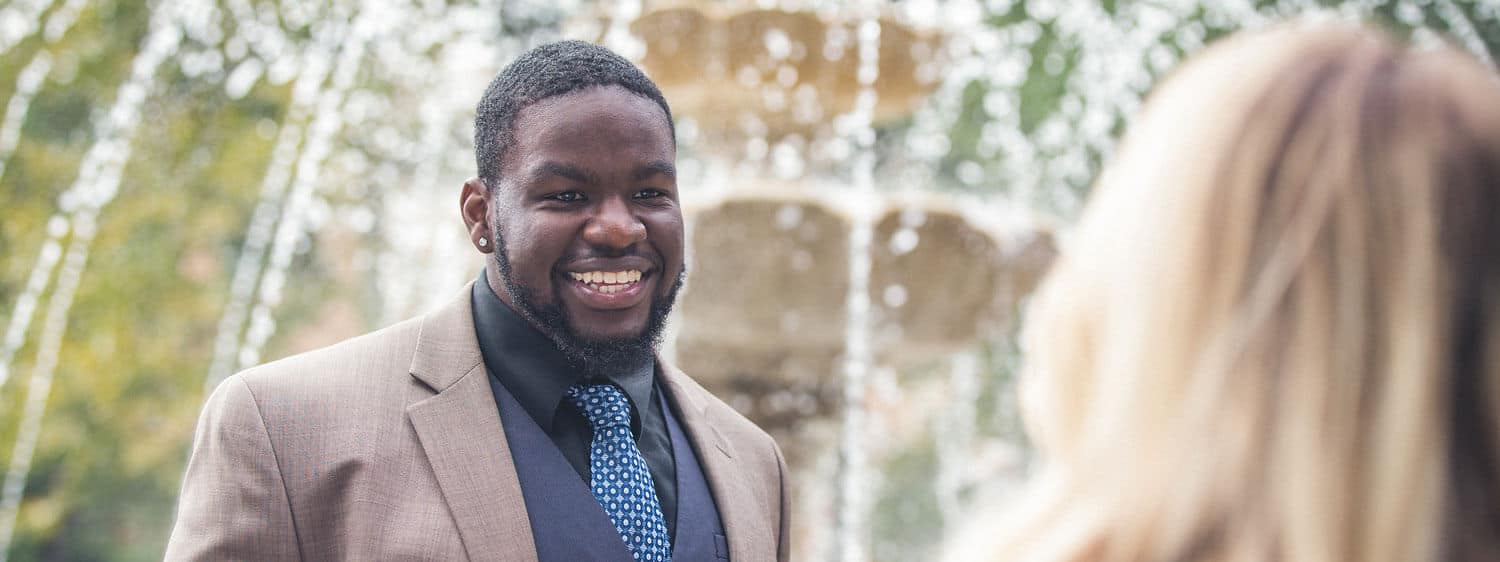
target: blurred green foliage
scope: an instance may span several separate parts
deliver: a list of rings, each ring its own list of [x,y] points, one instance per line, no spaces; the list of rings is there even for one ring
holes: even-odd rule
[[[168,533],[187,449],[203,396],[204,379],[235,256],[242,242],[272,144],[256,127],[263,120],[280,121],[288,103],[289,89],[262,83],[237,100],[224,95],[222,81],[188,76],[171,63],[162,65],[146,103],[118,194],[102,212],[84,276],[73,302],[38,447],[32,465],[9,554],[11,560],[159,560]],[[0,86],[9,97],[21,67],[43,48],[53,53],[54,69],[30,105],[19,143],[5,170],[0,197],[5,219],[0,226],[0,300],[11,315],[45,237],[47,220],[59,212],[57,197],[77,179],[82,158],[94,140],[95,121],[106,114],[147,32],[149,12],[144,2],[122,1],[87,4],[71,31],[49,46],[37,33],[0,57]],[[27,344],[16,353],[10,380],[0,391],[0,466],[9,466],[43,321],[38,311]],[[305,272],[289,282],[319,285]]]

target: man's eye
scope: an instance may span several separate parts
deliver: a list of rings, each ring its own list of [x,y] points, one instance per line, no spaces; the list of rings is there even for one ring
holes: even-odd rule
[[[634,196],[635,199],[649,199],[662,197],[666,195],[662,191],[654,189],[644,189],[637,192]]]
[[[556,193],[547,197],[551,199],[562,202],[578,202],[584,200],[584,197],[582,193],[574,191]]]

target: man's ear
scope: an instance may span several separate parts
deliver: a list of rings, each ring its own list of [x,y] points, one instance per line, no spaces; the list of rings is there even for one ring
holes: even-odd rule
[[[475,248],[482,253],[493,253],[495,246],[495,241],[491,239],[491,229],[489,223],[491,215],[490,208],[489,191],[481,178],[475,177],[464,182],[460,196],[460,210],[471,241]]]

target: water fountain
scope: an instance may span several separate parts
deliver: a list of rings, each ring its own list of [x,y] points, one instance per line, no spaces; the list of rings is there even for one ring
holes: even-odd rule
[[[668,346],[680,365],[779,436],[797,473],[796,505],[799,524],[798,560],[928,559],[979,488],[1014,483],[1025,467],[1009,384],[1016,367],[1016,311],[1056,251],[1055,231],[1072,215],[1121,126],[1152,82],[1186,54],[1233,28],[1258,26],[1320,3],[1307,0],[1125,3],[982,0],[834,3],[798,0],[704,3],[623,0],[595,5],[577,1],[437,2],[254,2],[250,0],[162,0],[126,60],[131,70],[97,96],[98,119],[79,135],[78,178],[25,236],[5,241],[6,330],[0,346],[0,421],[16,427],[0,507],[0,552],[26,546],[22,521],[67,520],[83,505],[47,483],[115,479],[113,473],[27,478],[48,465],[48,443],[71,433],[43,416],[88,364],[115,336],[94,336],[108,316],[67,321],[113,271],[99,271],[96,234],[145,199],[189,193],[139,179],[151,167],[131,145],[172,132],[140,114],[158,104],[245,101],[275,106],[253,122],[264,155],[253,172],[221,182],[249,203],[224,216],[234,227],[208,234],[184,229],[180,276],[194,279],[210,307],[193,318],[173,350],[192,360],[187,383],[139,364],[134,353],[115,353],[117,374],[152,389],[191,386],[178,397],[188,403],[238,367],[337,339],[425,311],[451,296],[479,267],[454,217],[453,191],[472,170],[468,122],[485,80],[524,47],[563,36],[600,40],[637,59],[662,86],[679,117],[680,163],[693,272]],[[7,193],[39,158],[26,150],[42,110],[78,69],[66,40],[107,24],[96,12],[144,9],[111,0],[16,0],[0,8],[0,48],[12,87],[0,123],[0,175]],[[1354,0],[1327,12],[1329,18],[1380,13],[1409,28],[1439,27],[1488,61],[1500,26],[1500,2]],[[143,472],[177,473],[186,431],[122,417],[134,464],[153,434],[174,435],[168,462]],[[126,532],[35,524],[58,532],[50,547]],[[145,410],[179,410],[173,423],[190,424],[197,404],[175,408],[147,395]],[[225,149],[203,157],[214,166],[242,156]],[[154,303],[164,295],[151,288],[127,297]],[[205,84],[210,94],[181,94],[182,84]],[[29,373],[7,386],[12,371]]]

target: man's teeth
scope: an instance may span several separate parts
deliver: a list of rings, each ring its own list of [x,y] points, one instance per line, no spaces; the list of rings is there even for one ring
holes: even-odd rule
[[[605,272],[601,271],[581,272],[571,272],[570,275],[576,280],[588,284],[590,288],[605,294],[610,294],[623,290],[631,283],[638,282],[642,277],[641,271],[636,270]]]

